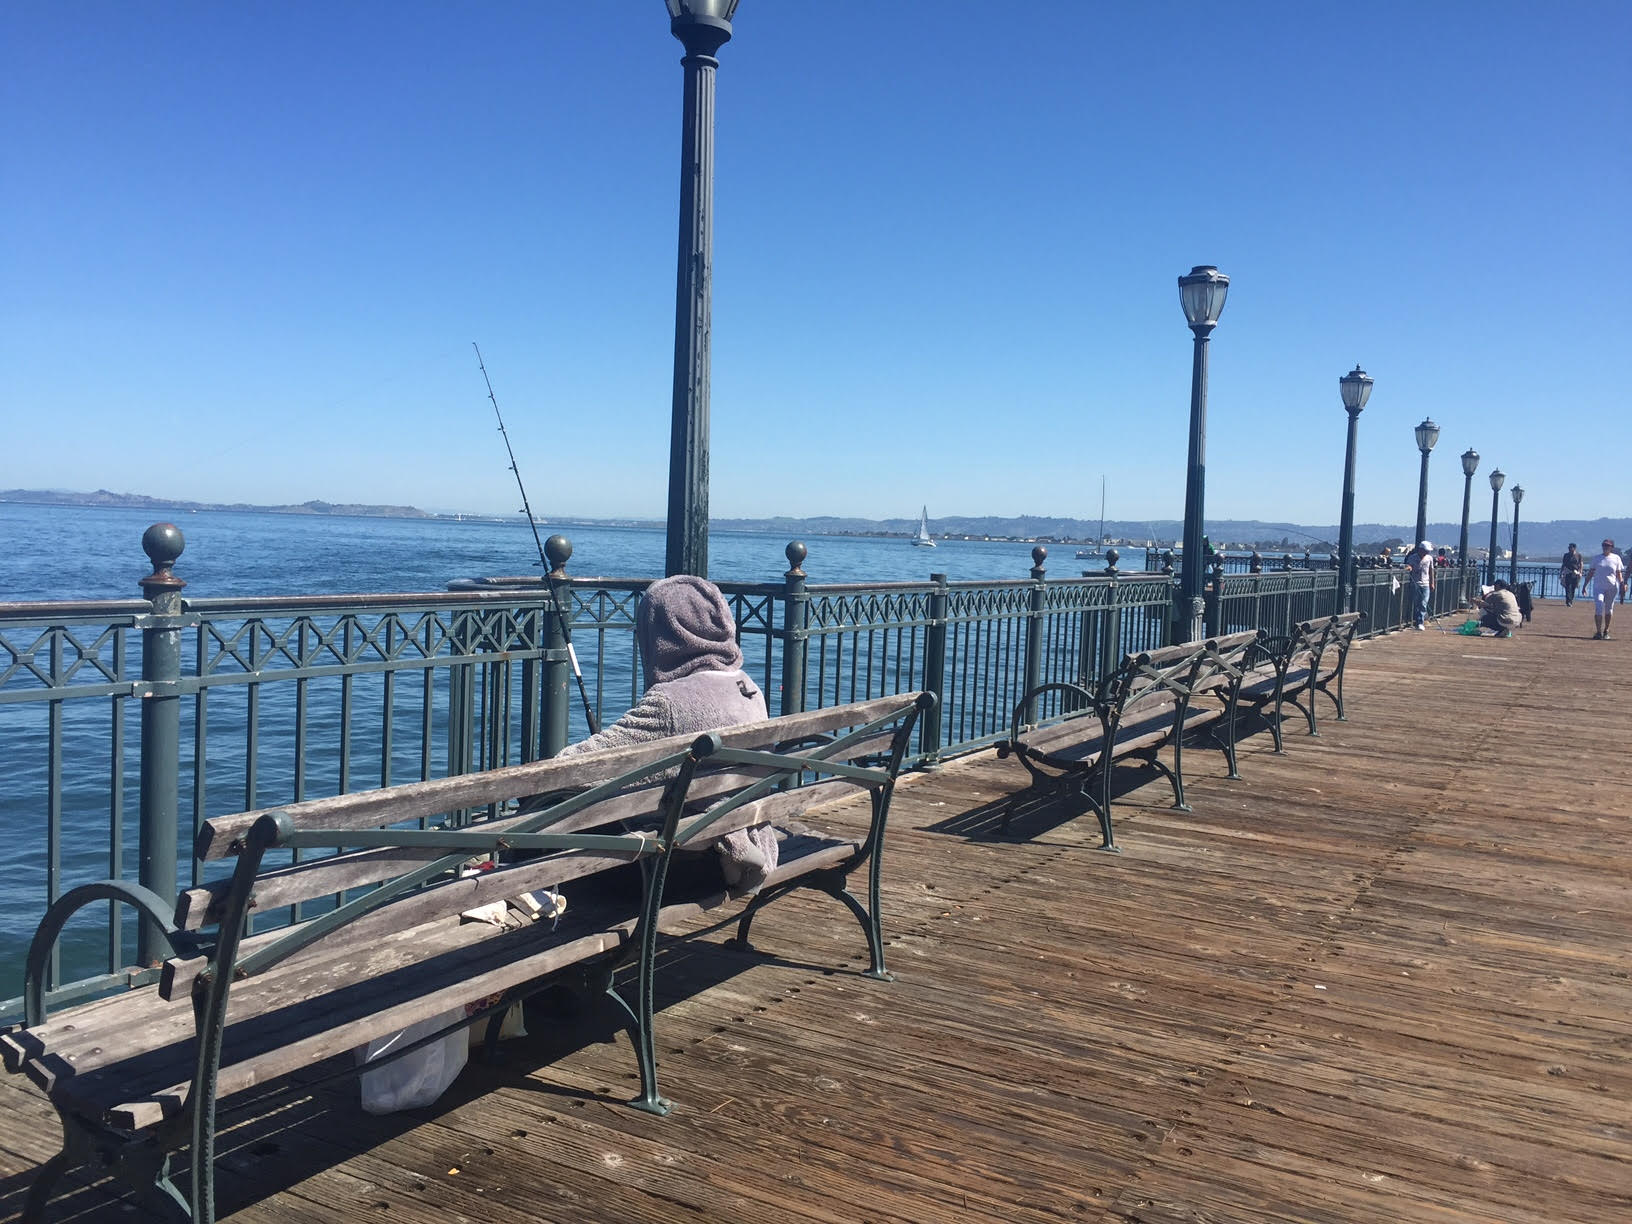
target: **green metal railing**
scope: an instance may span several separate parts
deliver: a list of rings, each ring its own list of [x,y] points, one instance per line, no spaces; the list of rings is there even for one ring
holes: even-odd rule
[[[143,537],[155,569],[142,584],[147,600],[0,605],[0,748],[10,768],[0,807],[8,828],[41,831],[16,857],[0,907],[0,932],[16,953],[0,970],[20,979],[21,953],[38,913],[73,885],[103,878],[134,879],[161,896],[174,896],[179,877],[201,882],[207,869],[191,855],[192,834],[209,816],[544,758],[588,731],[570,679],[569,634],[598,719],[610,723],[638,699],[643,688],[633,625],[648,580],[566,577],[570,546],[558,551],[552,586],[535,577],[467,580],[435,594],[186,599],[172,569],[181,538]],[[1170,575],[1142,573],[1049,579],[1041,547],[1028,577],[1002,582],[808,583],[805,546],[795,543],[781,582],[720,584],[736,618],[747,669],[764,685],[771,713],[792,713],[918,689],[938,694],[907,763],[921,765],[997,741],[1025,693],[1050,681],[1094,682],[1130,652],[1165,645],[1171,632],[1173,587]],[[1337,575],[1327,570],[1215,576],[1206,609],[1209,633],[1262,628],[1276,634],[1335,609]],[[65,1002],[129,980],[166,954],[153,932],[128,930],[116,908],[98,927],[69,932],[66,960],[52,968],[51,999]],[[1389,585],[1399,571],[1360,571],[1355,600],[1375,634],[1409,622],[1409,592]],[[1437,612],[1454,609],[1460,584],[1440,583]],[[257,917],[258,928],[301,916],[291,910]],[[1030,718],[1062,713],[1057,691]],[[444,813],[441,823],[465,824],[474,812]]]

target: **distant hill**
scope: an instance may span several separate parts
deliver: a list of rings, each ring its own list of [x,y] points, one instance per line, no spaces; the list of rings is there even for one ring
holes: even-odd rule
[[[411,506],[335,503],[313,500],[298,504],[256,505],[241,503],[207,503],[101,490],[91,493],[55,490],[12,490],[0,490],[0,501],[44,505],[90,506],[155,510],[243,512],[351,517],[430,518],[435,516]]]
[[[451,519],[455,514],[436,514],[413,507],[313,501],[282,505],[204,503],[126,493],[0,489],[0,501],[48,505],[101,506],[150,510],[156,513],[197,511],[253,512],[316,516]],[[1032,541],[1077,545],[1095,542],[1100,522],[1057,516],[931,516],[929,525],[935,537]],[[841,535],[906,537],[916,533],[917,518],[877,520],[845,516],[711,519],[712,529],[769,534],[788,540],[802,536]],[[1251,548],[1326,551],[1338,537],[1337,524],[1302,525],[1283,521],[1211,519],[1205,525],[1210,541],[1232,550]],[[1605,536],[1615,538],[1622,549],[1632,542],[1632,518],[1520,522],[1521,554],[1534,558],[1556,557],[1573,541],[1590,556]],[[1112,540],[1171,545],[1182,535],[1182,522],[1176,519],[1145,521],[1107,520],[1103,530]],[[663,528],[662,520],[551,516],[540,525]],[[1414,528],[1406,524],[1358,523],[1355,527],[1356,546],[1408,538]],[[1440,522],[1428,525],[1429,539],[1437,546],[1456,547],[1460,525]],[[1489,518],[1470,523],[1470,549],[1479,554],[1489,543]],[[501,523],[523,523],[521,518],[467,514],[458,517]],[[1499,524],[1499,548],[1510,546],[1511,517]]]

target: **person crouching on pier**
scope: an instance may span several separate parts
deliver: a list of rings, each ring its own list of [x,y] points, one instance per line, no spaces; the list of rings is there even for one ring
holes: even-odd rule
[[[1593,640],[1606,640],[1610,638],[1610,625],[1615,601],[1625,593],[1627,586],[1627,572],[1625,564],[1617,553],[1613,539],[1605,539],[1602,543],[1602,555],[1594,559],[1585,574],[1584,583],[1593,596],[1595,631]]]
[[[635,630],[647,689],[638,703],[614,723],[591,737],[564,747],[555,759],[767,719],[765,696],[745,672],[733,616],[720,590],[708,580],[690,575],[676,575],[656,581],[646,589],[637,610]],[[726,884],[744,892],[756,890],[778,861],[778,845],[771,825],[761,825],[729,833],[715,845]]]
[[[1510,638],[1523,621],[1517,599],[1506,580],[1498,578],[1492,589],[1475,602],[1480,609],[1479,627],[1492,630],[1499,637]]]

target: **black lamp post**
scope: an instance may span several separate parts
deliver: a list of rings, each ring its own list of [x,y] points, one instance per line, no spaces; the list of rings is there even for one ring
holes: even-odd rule
[[[673,35],[684,44],[684,99],[670,463],[665,574],[707,575],[713,154],[716,52],[732,36],[731,20],[739,0],[666,0]]]
[[[1415,429],[1415,436],[1421,455],[1421,462],[1415,534],[1412,541],[1413,546],[1426,537],[1426,527],[1429,454],[1435,445],[1439,435],[1439,427],[1430,419],[1425,418]]]
[[[1340,378],[1340,394],[1348,419],[1338,552],[1339,556],[1339,613],[1352,610],[1354,584],[1353,561],[1353,542],[1356,450],[1358,418],[1369,398],[1374,381],[1357,365],[1353,371]]]
[[[1522,486],[1515,486],[1511,492],[1513,504],[1513,520],[1509,582],[1511,586],[1517,584],[1518,549],[1519,509],[1524,493]]]
[[[1499,493],[1505,481],[1505,476],[1500,469],[1495,469],[1490,473],[1489,480],[1493,495],[1489,551],[1488,556],[1486,585],[1493,585],[1495,580],[1498,540]]]
[[[1471,480],[1476,472],[1480,455],[1471,447],[1460,456],[1465,479],[1464,499],[1457,557],[1457,566],[1466,567],[1468,563],[1469,527],[1471,502]]]
[[[1182,307],[1194,338],[1186,496],[1181,579],[1176,601],[1174,622],[1175,641],[1194,641],[1203,635],[1205,563],[1202,545],[1204,511],[1207,356],[1209,336],[1216,325],[1225,302],[1230,279],[1212,266],[1195,266],[1191,273],[1178,279]]]

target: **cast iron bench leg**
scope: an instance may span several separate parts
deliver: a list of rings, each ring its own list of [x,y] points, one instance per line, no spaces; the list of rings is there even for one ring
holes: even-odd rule
[[[876,912],[870,915],[865,906],[845,887],[846,876],[839,872],[823,872],[812,881],[813,885],[846,905],[861,925],[869,945],[870,967],[863,975],[877,980],[894,981],[894,977],[885,970],[881,932]]]

